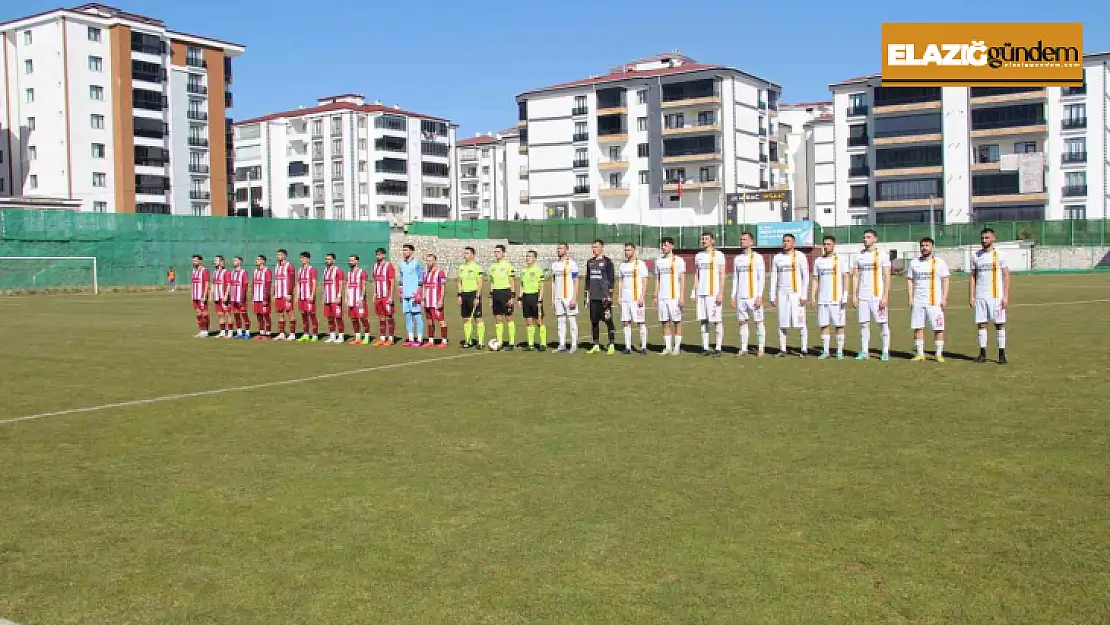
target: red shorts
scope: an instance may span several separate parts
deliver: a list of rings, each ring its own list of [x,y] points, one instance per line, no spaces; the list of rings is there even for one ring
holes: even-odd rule
[[[364,302],[357,305],[349,307],[349,315],[351,319],[367,319],[367,308]]]
[[[230,307],[231,311],[237,313],[241,313],[246,311],[246,307],[244,302],[231,302]]]
[[[271,313],[270,306],[270,301],[254,301],[253,304],[253,309],[254,313],[258,314],[267,315]]]
[[[324,306],[325,314],[326,318],[331,319],[339,318],[343,316],[341,304],[335,303],[326,303]]]
[[[444,308],[431,308],[425,307],[424,310],[425,315],[429,321],[443,322],[444,318]]]
[[[291,299],[288,300],[284,298],[277,298],[275,301],[274,310],[279,313],[286,312],[290,312],[294,311],[294,305]]]
[[[207,312],[208,305],[206,301],[200,300],[193,300],[193,307],[196,312]]]
[[[299,300],[298,305],[300,312],[305,313],[316,313],[316,303],[313,299],[312,301],[306,300]]]
[[[218,313],[229,313],[232,309],[232,304],[228,302],[218,301],[215,304],[215,308]]]
[[[391,316],[393,312],[392,300],[382,298],[382,299],[375,299],[375,314],[378,316]]]

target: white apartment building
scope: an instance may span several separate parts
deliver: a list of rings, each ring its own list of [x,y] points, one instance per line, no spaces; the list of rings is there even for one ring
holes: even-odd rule
[[[319,99],[316,106],[266,115],[236,124],[234,201],[236,210],[256,216],[351,220],[387,220],[398,225],[414,221],[455,219],[456,215],[452,186],[455,128],[448,120],[402,110],[397,106],[384,106],[380,101],[368,105],[362,95],[347,94]]]
[[[520,142],[518,128],[510,128],[497,133],[480,134],[474,137],[458,140],[456,147],[458,163],[456,185],[459,195],[459,218],[464,219],[538,219],[544,216],[539,212],[532,213],[527,194],[528,171],[525,164],[528,157],[519,151]]]
[[[245,51],[241,45],[169,30],[162,21],[95,3],[55,10],[0,23],[0,196],[53,197],[79,201],[82,211],[192,215],[228,215],[230,151],[231,59]]]
[[[806,125],[819,117],[832,114],[832,101],[822,101],[779,105],[779,135],[786,157],[785,163],[789,189],[792,191],[793,220],[809,220],[813,210],[810,194],[809,179],[811,164]]]
[[[727,204],[727,195],[743,191],[787,188],[786,155],[778,143],[778,104],[780,85],[726,66],[701,64],[675,51],[631,62],[602,75],[518,94],[521,154],[526,154],[527,185],[520,192],[528,197],[528,214],[557,217],[595,218],[604,223],[636,223],[667,226],[724,224],[737,221],[737,207]],[[749,222],[782,221],[785,213],[779,202],[748,203],[743,210]]]
[[[922,87],[882,87],[879,75],[866,76],[830,85],[835,105],[830,138],[826,119],[812,125],[818,166],[812,188],[821,208],[814,216],[823,224],[928,222],[931,203],[937,222],[954,223],[1020,220],[1107,219],[1110,169],[1107,153],[1110,136],[1106,121],[1110,108],[1110,52],[1084,56],[1085,86],[1069,88],[990,87],[986,88]]]

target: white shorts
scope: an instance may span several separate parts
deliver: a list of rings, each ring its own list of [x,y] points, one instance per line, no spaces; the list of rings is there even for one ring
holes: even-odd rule
[[[556,316],[577,315],[578,313],[579,307],[575,305],[575,300],[569,299],[556,298],[553,306]]]
[[[722,320],[722,305],[718,305],[716,301],[716,296],[696,296],[697,319],[700,321],[707,321],[713,323],[720,323]]]
[[[753,320],[758,323],[764,322],[764,311],[762,306],[758,307],[755,306],[755,299],[747,299],[741,298],[736,301],[737,315],[738,320],[743,323]]]
[[[888,307],[880,308],[881,300],[875,299],[867,299],[869,300],[859,299],[858,315],[858,319],[861,324],[868,323],[872,321],[879,323],[887,323],[889,310]]]
[[[977,298],[975,302],[975,323],[982,324],[990,322],[999,325],[1006,323],[1006,311],[1001,305],[1001,298]]]
[[[798,294],[790,293],[786,293],[779,297],[777,302],[779,326],[780,329],[798,328],[799,329],[807,327],[805,307],[800,304],[800,298]]]
[[[658,316],[661,323],[671,322],[678,323],[682,323],[682,310],[678,299],[660,299],[658,302]]]
[[[926,320],[933,331],[941,331],[945,330],[945,318],[944,311],[938,306],[932,306],[925,304],[920,304],[914,303],[911,309],[911,329],[915,330],[924,329]]]
[[[645,323],[645,307],[639,305],[638,302],[629,302],[621,301],[621,320],[625,322],[633,322],[639,324]]]
[[[846,310],[845,306],[838,303],[822,303],[818,305],[818,323],[819,327],[827,327],[831,325],[837,328],[841,328],[845,326],[846,316]]]

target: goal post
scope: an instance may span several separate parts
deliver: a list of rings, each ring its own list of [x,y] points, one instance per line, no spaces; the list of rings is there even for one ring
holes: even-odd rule
[[[0,256],[0,293],[9,292],[46,292],[60,290],[90,290],[94,294],[99,293],[99,277],[96,257],[90,256],[56,257],[48,256]]]

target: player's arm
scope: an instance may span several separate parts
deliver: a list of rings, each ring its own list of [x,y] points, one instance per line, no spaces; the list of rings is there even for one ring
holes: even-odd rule
[[[803,262],[799,266],[801,274],[802,292],[803,296],[805,294],[810,283],[810,271],[808,258],[803,257]]]
[[[475,304],[478,305],[482,300],[481,293],[483,288],[484,282],[484,276],[481,270],[479,270],[476,277],[476,283],[477,287],[475,296],[476,300]]]
[[[648,283],[648,275],[646,271],[641,274],[640,282],[641,282],[639,291],[640,295],[638,302],[637,301],[638,306],[643,307],[645,304],[646,294]],[[644,263],[646,270],[646,262],[645,265]]]
[[[685,306],[686,292],[687,278],[684,263],[681,268],[682,270],[679,274],[679,292],[676,294],[679,300],[679,308]],[[678,270],[678,267],[672,267],[672,271]]]
[[[754,306],[758,308],[762,307],[763,299],[763,295],[765,291],[766,281],[766,268],[762,256],[759,256],[757,264],[755,268],[749,268],[749,271],[755,270],[755,279],[756,293],[754,293]],[[753,260],[757,259],[753,255]]]
[[[769,302],[773,308],[776,306],[776,301],[778,286],[778,273],[777,269],[774,265],[774,260],[773,258],[772,263],[771,279],[770,283]]]
[[[842,273],[842,284],[846,285],[850,283],[851,271],[846,271]],[[842,307],[846,306],[849,298],[847,289],[841,295],[840,303]]]
[[[881,269],[884,283],[883,286],[883,295],[879,307],[886,308],[889,302],[889,298],[892,278],[892,267],[889,258],[887,258],[884,264],[881,265]]]
[[[944,274],[942,278],[942,291],[941,308],[944,309],[947,307],[947,301],[949,296],[950,284],[950,274],[946,265],[944,268]]]
[[[852,266],[851,273],[850,287],[851,293],[851,300],[854,307],[858,308],[859,304],[859,272],[858,265],[855,261]]]
[[[1004,310],[1008,305],[1011,282],[1011,276],[1009,268],[1005,261],[1000,261],[1001,267],[1003,287],[1001,306]]]
[[[203,296],[203,301],[208,302],[211,297],[212,285],[211,278],[211,274],[206,272],[207,276],[208,276],[205,280],[205,286]]]
[[[612,296],[615,280],[615,270],[613,261],[606,256],[604,269],[606,282],[608,290],[607,299],[612,300]]]
[[[976,264],[973,257],[971,264],[971,269],[969,273],[969,305],[971,308],[975,308],[975,294],[977,278],[977,271]]]
[[[739,255],[734,260],[734,266],[732,274],[732,285],[730,291],[730,299],[735,304],[737,298],[740,278],[739,273]]]
[[[816,308],[817,293],[819,280],[813,280],[810,285],[809,292],[809,302],[812,307]],[[803,288],[803,296],[805,292]]]
[[[719,286],[716,298],[717,305],[721,305],[723,302],[724,289],[719,287],[725,283],[725,264],[727,263],[722,262],[714,269],[717,274],[716,284]]]
[[[912,310],[914,295],[914,285],[913,270],[912,265],[907,268],[906,272],[907,280],[907,289],[908,305]]]

